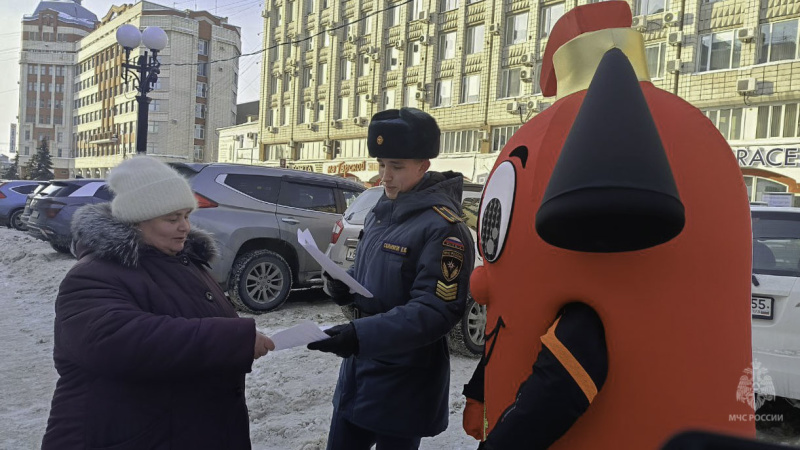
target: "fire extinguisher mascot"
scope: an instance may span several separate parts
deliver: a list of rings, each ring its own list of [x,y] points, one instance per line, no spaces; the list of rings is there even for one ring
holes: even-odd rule
[[[627,2],[613,1],[574,7],[555,24],[545,50],[541,80],[543,94],[558,99],[513,135],[500,154],[484,189],[479,215],[479,247],[485,263],[472,273],[471,290],[477,302],[487,306],[487,331],[484,356],[465,392],[464,428],[487,449],[656,449],[681,430],[699,429],[745,437],[755,435],[754,421],[729,419],[753,416],[752,406],[736,398],[740,380],[751,363],[749,294],[750,290],[751,237],[749,207],[743,179],[731,149],[716,128],[697,108],[650,83],[641,33],[631,29],[631,11]]]

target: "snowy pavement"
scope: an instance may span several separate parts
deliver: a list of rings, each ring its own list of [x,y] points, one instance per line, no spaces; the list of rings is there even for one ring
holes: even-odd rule
[[[39,447],[45,427],[57,375],[52,360],[53,304],[60,281],[75,261],[69,256],[56,253],[48,244],[11,229],[0,228],[0,380],[0,449],[33,449]],[[269,354],[255,362],[253,372],[247,377],[247,401],[250,412],[252,448],[263,450],[311,450],[324,449],[332,410],[331,399],[337,376],[340,359],[332,355],[299,348]],[[345,320],[337,306],[326,300],[318,289],[294,292],[287,303],[278,311],[254,317],[261,331],[271,334],[307,318],[323,325],[335,325]],[[447,450],[475,449],[478,443],[461,430],[461,411],[465,402],[460,392],[475,366],[476,360],[454,355],[452,362],[450,405],[450,426],[438,437],[422,439],[421,450]],[[759,437],[769,441],[800,445],[799,420],[759,431]]]

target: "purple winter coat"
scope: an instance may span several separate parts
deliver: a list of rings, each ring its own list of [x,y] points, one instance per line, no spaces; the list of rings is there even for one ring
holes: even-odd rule
[[[219,287],[202,266],[216,252],[213,240],[204,231],[192,230],[181,254],[169,256],[144,244],[138,231],[131,225],[118,222],[111,215],[109,203],[82,207],[73,218],[73,235],[79,243],[79,260],[62,281],[56,301],[54,361],[60,377],[56,386],[46,433],[42,445],[42,449],[250,449],[249,418],[244,396],[245,374],[251,370],[256,330],[254,320],[239,318]]]

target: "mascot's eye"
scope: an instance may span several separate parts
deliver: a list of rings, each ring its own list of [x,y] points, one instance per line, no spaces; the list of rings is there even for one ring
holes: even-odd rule
[[[493,262],[498,259],[502,251],[507,235],[514,200],[516,177],[514,165],[507,160],[499,165],[488,181],[485,188],[479,216],[479,240],[484,258],[489,262]]]

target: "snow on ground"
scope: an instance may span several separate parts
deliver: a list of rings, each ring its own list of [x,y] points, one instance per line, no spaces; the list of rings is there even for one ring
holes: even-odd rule
[[[52,359],[54,303],[59,283],[74,261],[70,256],[57,253],[46,243],[14,230],[2,228],[0,232],[0,381],[0,449],[33,449],[39,447],[46,425],[50,403],[57,378]],[[253,448],[257,450],[324,450],[332,408],[331,401],[341,359],[333,355],[297,348],[270,354],[256,361],[247,381],[247,400],[250,412]],[[286,305],[278,311],[254,317],[260,329],[269,335],[307,318],[325,326],[341,323],[344,319],[336,305],[326,300],[318,288],[293,293]],[[438,437],[422,439],[421,450],[447,450],[475,449],[478,443],[461,430],[461,413],[464,403],[460,390],[472,373],[477,360],[456,356],[452,360],[450,403],[450,426]],[[783,407],[793,422],[770,427],[760,426],[759,437],[772,442],[800,445],[800,409]]]

